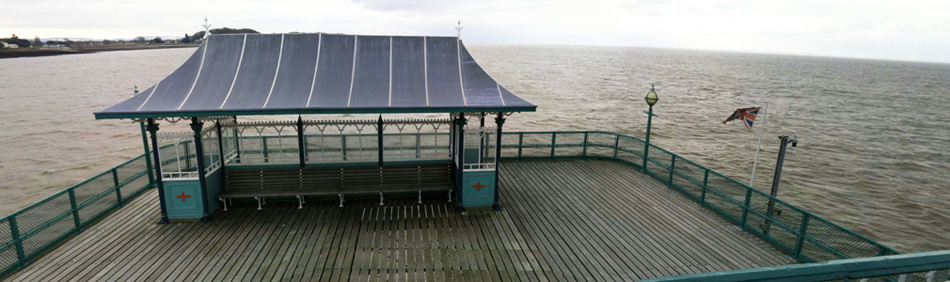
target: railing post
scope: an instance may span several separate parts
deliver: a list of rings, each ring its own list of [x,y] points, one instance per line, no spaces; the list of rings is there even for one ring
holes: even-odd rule
[[[123,200],[119,183],[120,184],[116,168],[112,168],[111,171],[113,177],[113,181],[116,195],[117,197],[117,201],[119,207],[124,206]]]
[[[883,256],[887,255],[888,251],[886,249],[883,245],[878,245],[878,250],[879,248],[878,255],[879,256]]]
[[[265,137],[261,137],[262,141],[262,149],[263,159],[265,163],[269,162],[269,156],[267,142],[267,138]]]
[[[27,263],[25,258],[25,254],[22,242],[22,238],[20,238],[20,234],[15,214],[8,217],[13,243],[14,242],[16,254],[19,266],[22,267],[26,265]]]
[[[552,157],[552,159],[555,155],[556,142],[556,138],[557,132],[553,132],[552,134],[551,149],[550,157]]]
[[[521,132],[519,132],[518,151],[518,158],[521,158],[522,156],[523,144],[523,140],[524,134]]]
[[[417,132],[415,136],[415,153],[416,159],[420,159],[421,157],[421,132]]]
[[[747,219],[748,215],[748,211],[750,207],[751,198],[752,190],[747,188],[743,207],[743,211],[741,221],[741,227],[744,228],[746,227]]]
[[[80,216],[78,212],[78,207],[77,200],[75,194],[74,189],[68,189],[68,194],[70,202],[71,207],[71,211],[73,215],[74,219],[75,228],[77,233],[82,231],[82,226]]]
[[[803,213],[803,217],[800,225],[799,234],[795,248],[795,258],[802,262],[801,255],[803,249],[803,245],[806,234],[808,222],[810,218],[810,214],[806,213]]]
[[[671,187],[673,186],[673,179],[675,167],[675,163],[677,155],[673,154],[671,154],[672,156],[672,158],[670,166],[669,181],[668,186]]]
[[[346,137],[345,135],[341,133],[340,138],[341,136],[341,144],[342,160],[345,161],[346,161],[347,157],[347,150],[346,141]]]
[[[619,144],[620,134],[616,134],[615,137],[616,137],[615,139],[613,157],[615,159],[617,159],[619,150]]]
[[[701,195],[701,201],[700,199],[701,204],[705,204],[705,198],[708,186],[708,179],[710,170],[707,167],[705,170],[703,183]]]
[[[588,144],[589,132],[584,132],[583,150],[582,155],[582,156],[586,157],[587,156]]]

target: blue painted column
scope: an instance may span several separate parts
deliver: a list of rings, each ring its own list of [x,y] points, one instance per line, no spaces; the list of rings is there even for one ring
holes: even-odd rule
[[[504,114],[499,112],[495,120],[497,128],[496,138],[495,167],[495,189],[494,202],[492,206],[493,210],[501,210],[501,205],[499,200],[500,190],[500,172],[501,168],[500,164],[502,148],[502,128],[505,121]]]
[[[301,168],[305,167],[305,161],[306,163],[305,157],[306,151],[304,139],[304,130],[303,126],[302,117],[298,115],[298,119],[296,124],[298,144],[299,161],[299,165]]]
[[[464,207],[462,205],[462,191],[464,184],[464,145],[464,127],[467,122],[464,113],[460,113],[457,124],[458,140],[456,150],[458,163],[457,172],[457,180],[456,207],[456,211],[464,211]]]
[[[384,128],[383,120],[380,113],[377,123],[378,155],[378,164],[379,166],[383,166],[384,158],[384,154],[383,133],[384,135],[383,126]]]
[[[202,202],[203,217],[201,219],[202,222],[210,222],[212,219],[209,208],[207,197],[207,186],[205,172],[207,165],[205,162],[204,155],[203,145],[201,141],[201,132],[204,124],[196,117],[192,117],[192,122],[190,125],[194,133],[195,152],[196,156],[198,173]]]
[[[144,148],[144,156],[148,173],[150,188],[152,188],[156,185],[155,182],[154,171],[151,165],[152,159],[150,154],[148,136],[145,124],[145,122],[139,122],[142,136],[142,140]]]
[[[150,134],[152,146],[152,153],[154,164],[154,168],[156,175],[156,183],[158,190],[161,217],[157,224],[165,224],[169,223],[164,195],[164,187],[162,177],[162,164],[159,153],[159,144],[157,140],[157,131],[159,130],[159,126],[152,118],[148,118],[146,127]]]
[[[233,129],[234,140],[235,144],[235,160],[236,164],[241,162],[240,153],[241,152],[240,147],[240,137],[239,133],[240,133],[237,126],[237,117],[233,115],[233,121],[235,125]]]

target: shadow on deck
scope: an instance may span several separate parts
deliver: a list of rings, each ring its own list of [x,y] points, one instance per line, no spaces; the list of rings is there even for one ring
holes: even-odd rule
[[[600,160],[505,160],[501,181],[504,210],[471,209],[465,214],[456,213],[441,193],[425,199],[424,204],[415,204],[416,198],[387,198],[387,206],[378,206],[378,200],[350,201],[341,209],[336,200],[311,201],[298,211],[296,202],[271,203],[258,212],[255,204],[236,205],[227,212],[218,212],[213,223],[188,222],[157,226],[157,193],[152,190],[8,278],[13,281],[108,280],[205,281],[236,280],[334,281],[395,280],[536,281],[627,280],[795,263],[789,257],[671,189],[625,164]]]

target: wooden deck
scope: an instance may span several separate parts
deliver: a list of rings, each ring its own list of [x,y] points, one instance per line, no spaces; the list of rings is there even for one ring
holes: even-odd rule
[[[386,198],[386,206],[378,206],[378,199],[351,200],[341,209],[335,199],[309,201],[301,211],[296,202],[268,203],[263,211],[255,210],[256,204],[246,203],[216,214],[213,223],[190,222],[156,226],[158,215],[157,193],[152,190],[8,278],[13,281],[109,280],[190,281],[244,280],[249,281],[348,281],[389,280],[412,281],[526,281],[629,280],[673,275],[777,265],[794,263],[791,259],[662,184],[625,164],[598,160],[506,160],[502,180],[504,210],[471,209],[465,214],[455,212],[442,193],[425,198],[425,204],[415,204],[415,198]]]

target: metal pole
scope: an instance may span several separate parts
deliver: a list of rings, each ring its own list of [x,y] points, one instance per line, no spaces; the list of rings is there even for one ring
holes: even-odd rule
[[[777,197],[779,188],[781,174],[787,147],[790,141],[795,147],[797,144],[797,140],[795,136],[779,136],[780,142],[780,148],[777,161],[770,195],[773,196],[769,200],[767,211],[767,217],[772,219],[774,211],[774,201]],[[770,221],[766,219],[764,228],[763,230],[765,234],[768,234],[770,227]]]
[[[770,196],[777,197],[784,160],[786,154],[786,150],[787,146],[790,141],[788,136],[779,136],[781,143],[775,170]]]
[[[152,154],[154,162],[154,167],[156,174],[156,182],[159,194],[160,214],[160,220],[156,223],[161,224],[165,224],[169,223],[164,195],[164,188],[162,178],[162,169],[157,138],[157,132],[159,129],[159,125],[150,117],[147,121],[147,130],[149,131],[152,145]]]
[[[648,114],[648,123],[646,131],[645,142],[643,154],[643,160],[641,170],[644,174],[647,170],[648,153],[651,127],[652,123],[652,119],[653,115],[652,110],[653,105],[650,104]]]
[[[203,127],[203,122],[200,122],[197,117],[192,117],[192,122],[190,125],[194,132],[194,137],[197,171],[199,181],[200,191],[202,195],[202,202],[203,216],[201,219],[202,222],[210,222],[212,218],[210,214],[207,198],[208,197],[205,170],[207,164],[205,163],[201,132]]]
[[[755,172],[757,165],[762,137],[765,130],[765,124],[768,107],[770,103],[765,103],[765,107],[762,113],[763,118],[758,135],[758,139],[755,153],[753,166],[751,174],[749,186],[754,188],[754,182]]]
[[[238,134],[240,133],[237,126],[237,117],[233,115],[233,121],[235,125],[233,129],[234,140],[235,144],[235,160],[236,164],[241,162],[241,157],[240,142],[241,136]]]
[[[150,151],[149,146],[148,136],[146,132],[145,122],[139,122],[142,136],[142,140],[144,148],[144,156],[148,173],[149,181],[149,188],[155,187],[155,179],[152,164]]]
[[[458,183],[457,187],[459,188],[456,194],[456,211],[463,211],[464,209],[462,205],[462,192],[464,188],[464,176],[465,154],[465,138],[464,127],[467,122],[464,113],[460,113],[459,117],[458,126],[458,150],[457,148],[458,154]]]
[[[378,137],[377,135],[378,147],[378,162],[379,166],[383,166],[384,158],[384,151],[383,136],[384,132],[383,129],[384,123],[383,125],[383,120],[380,113],[377,124]]]
[[[298,115],[298,119],[296,125],[297,131],[299,162],[299,167],[305,167],[305,147],[302,117]]]
[[[500,190],[500,179],[499,181],[501,166],[500,168],[500,164],[502,145],[502,136],[503,132],[502,129],[505,119],[503,113],[499,113],[495,120],[497,128],[496,138],[495,167],[495,190],[494,199],[493,210],[501,210],[501,205],[499,200]]]

